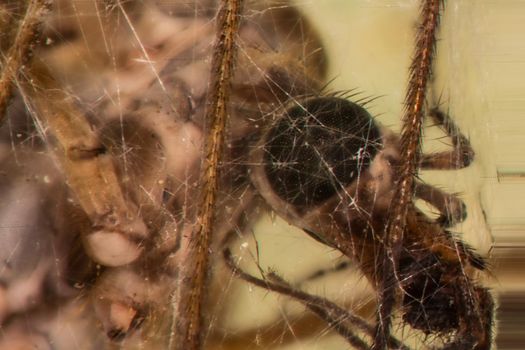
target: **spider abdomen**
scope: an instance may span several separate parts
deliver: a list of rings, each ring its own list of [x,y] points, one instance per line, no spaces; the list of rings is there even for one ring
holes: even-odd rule
[[[447,333],[457,328],[459,323],[456,300],[456,291],[453,283],[450,279],[450,274],[457,270],[453,265],[445,263],[441,260],[442,258],[430,252],[422,259],[416,260],[414,256],[408,256],[401,259],[399,269],[402,280],[407,279],[408,283],[402,283],[404,292],[402,304],[403,312],[403,320],[414,328],[419,329],[426,333]]]

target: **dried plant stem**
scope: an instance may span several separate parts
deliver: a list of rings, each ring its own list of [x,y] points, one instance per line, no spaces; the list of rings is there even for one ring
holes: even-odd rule
[[[6,113],[6,109],[13,92],[14,82],[16,80],[22,66],[28,62],[34,46],[38,39],[39,27],[44,17],[51,7],[51,0],[31,0],[28,5],[25,15],[21,22],[21,24],[17,33],[13,44],[10,48],[5,57],[1,57],[5,60],[2,65],[2,69],[0,79],[0,124],[2,124]]]
[[[203,327],[203,303],[206,297],[206,292],[209,270],[209,261],[210,249],[214,227],[213,223],[219,179],[219,166],[221,162],[229,99],[231,82],[235,60],[235,40],[238,33],[243,0],[222,0],[218,16],[218,32],[212,59],[211,74],[211,82],[207,99],[206,121],[208,132],[205,145],[200,183],[201,195],[199,201],[199,210],[191,235],[181,239],[181,248],[185,257],[184,263],[179,272],[178,284],[173,298],[174,308],[175,328],[170,339],[170,349],[178,349],[191,350],[201,348],[201,339]]]
[[[409,83],[405,101],[405,112],[401,137],[401,157],[403,161],[399,170],[399,176],[394,197],[397,201],[392,205],[386,230],[386,253],[384,257],[382,280],[378,288],[381,301],[378,312],[378,328],[374,350],[385,349],[391,322],[391,314],[395,299],[395,286],[398,282],[394,279],[403,243],[403,233],[405,226],[407,212],[412,202],[414,177],[417,172],[417,168],[419,161],[424,108],[427,89],[427,84],[432,72],[432,63],[434,55],[436,42],[436,35],[439,25],[440,11],[443,4],[442,0],[425,0],[422,5],[420,17],[421,19],[416,38],[415,52],[410,68]]]

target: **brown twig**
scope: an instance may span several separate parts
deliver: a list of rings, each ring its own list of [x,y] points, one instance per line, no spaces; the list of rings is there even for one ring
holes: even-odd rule
[[[222,0],[218,16],[218,33],[212,59],[211,82],[207,99],[206,119],[208,131],[203,157],[202,170],[200,178],[201,195],[199,201],[199,210],[191,236],[182,238],[181,245],[185,255],[184,264],[179,272],[179,282],[173,298],[174,306],[174,318],[175,328],[170,339],[170,349],[199,349],[201,345],[201,340],[203,325],[203,314],[202,309],[208,277],[210,246],[214,229],[213,220],[215,209],[218,186],[219,168],[223,151],[223,145],[230,91],[230,86],[234,68],[236,47],[235,42],[239,28],[243,0]]]

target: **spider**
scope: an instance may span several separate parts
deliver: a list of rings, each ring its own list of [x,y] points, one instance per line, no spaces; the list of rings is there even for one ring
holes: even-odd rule
[[[486,271],[487,266],[483,259],[450,232],[449,228],[466,219],[466,208],[462,201],[456,196],[417,180],[413,184],[414,199],[407,205],[406,222],[402,229],[402,243],[391,245],[388,229],[398,214],[393,207],[401,206],[399,188],[406,158],[402,150],[408,141],[376,123],[366,109],[367,102],[353,102],[346,96],[320,96],[315,94],[294,100],[275,113],[275,121],[268,127],[250,155],[252,182],[271,209],[292,225],[298,227],[318,241],[337,250],[354,262],[379,294],[376,330],[358,318],[345,312],[331,302],[296,289],[272,272],[263,275],[263,280],[253,277],[237,266],[229,250],[225,250],[224,255],[231,269],[241,278],[260,287],[287,295],[301,302],[316,315],[325,320],[355,347],[361,349],[408,348],[390,336],[391,311],[397,303],[404,324],[425,334],[443,338],[442,349],[491,349],[494,303],[490,292],[476,282],[477,273]],[[416,164],[421,170],[454,170],[469,166],[475,155],[468,141],[447,114],[434,107],[428,113],[436,125],[440,126],[452,142],[453,150],[422,155]],[[416,199],[423,200],[439,211],[439,217],[433,220],[414,205]],[[359,329],[372,339],[370,344],[364,341],[352,327]],[[422,11],[423,17],[432,5],[428,1]],[[421,24],[420,34],[428,28],[428,24]],[[414,89],[409,91],[408,102],[415,93]],[[411,69],[420,64],[416,59]],[[418,46],[425,39],[418,38]],[[382,314],[381,308],[389,310]]]
[[[2,128],[2,193],[11,199],[2,206],[2,226],[7,228],[0,295],[0,320],[3,330],[1,347],[29,346],[72,348],[77,341],[96,347],[145,345],[149,348],[180,347],[185,320],[195,313],[176,306],[193,271],[190,236],[198,220],[202,147],[206,142],[208,81],[213,79],[209,66],[218,8],[215,1],[178,2],[166,1],[63,1],[56,1],[42,28],[41,43],[31,52],[35,40],[13,32],[1,45],[5,55],[3,71],[14,92]],[[231,231],[245,231],[258,216],[262,198],[276,212],[324,244],[340,250],[358,263],[373,285],[382,281],[377,261],[385,251],[381,242],[370,235],[385,224],[397,167],[400,162],[398,137],[372,122],[362,103],[349,102],[339,94],[323,94],[326,60],[318,35],[296,8],[280,1],[250,1],[245,5],[237,41],[237,65],[231,84],[230,120],[217,195],[216,226],[209,250],[222,251]],[[398,270],[405,323],[425,333],[444,335],[457,332],[447,348],[471,348],[479,341],[479,350],[490,347],[491,301],[489,293],[474,283],[470,269],[483,269],[483,261],[444,228],[461,220],[464,212],[461,200],[422,183],[416,183],[416,196],[434,205],[443,215],[435,223],[411,205],[407,227],[420,226],[426,230],[407,229]],[[285,144],[317,128],[324,138],[328,121],[315,125],[324,114],[330,120],[334,108],[360,116],[367,143],[357,148],[349,142],[350,162],[308,170],[319,171],[320,184],[315,184],[310,177],[296,179],[270,166],[291,163],[280,147],[285,146],[296,156],[295,148]],[[431,115],[442,125],[464,157],[448,161],[450,153],[422,158],[421,166],[454,168],[466,165],[473,154],[467,141],[446,115],[436,110]],[[46,2],[39,1],[2,5],[2,28],[8,28],[20,16],[32,35],[31,19],[41,18],[33,7]],[[373,166],[392,178],[377,183],[378,209],[365,205],[371,196],[361,182],[374,175]],[[343,237],[346,225],[363,225],[364,238],[361,242],[353,235]],[[329,159],[321,138],[314,135],[316,156]],[[471,339],[466,333],[465,322],[476,323],[483,320]],[[10,62],[30,62],[15,75],[11,70]],[[220,279],[221,256],[211,256],[212,264]],[[446,303],[464,303],[465,311],[456,312]],[[441,309],[433,308],[433,300],[447,311],[447,317],[436,318]],[[213,296],[217,281],[203,282]],[[344,212],[343,205],[352,203],[356,213]],[[332,132],[347,132],[336,120]],[[68,337],[61,328],[66,323],[74,335]],[[209,298],[203,309],[213,309],[214,299]],[[472,292],[471,296],[459,295],[454,288]],[[278,280],[283,293],[289,292],[284,281]],[[438,264],[445,262],[453,269],[438,269]],[[358,245],[370,253],[364,260]],[[285,159],[268,161],[267,154]],[[373,212],[374,221],[361,218]],[[298,125],[286,125],[297,117]],[[350,342],[361,342],[346,334]],[[443,287],[449,280],[452,290]],[[299,134],[288,134],[290,127]],[[435,232],[437,241],[427,232]]]
[[[378,285],[381,278],[381,257],[386,248],[382,231],[386,225],[389,209],[394,201],[392,187],[399,164],[399,138],[389,130],[377,125],[362,106],[338,97],[314,97],[293,105],[280,112],[280,119],[268,129],[253,153],[252,179],[259,192],[278,214],[322,243],[337,249],[359,265],[361,270],[373,285]],[[449,349],[490,349],[493,301],[488,291],[475,283],[470,274],[476,270],[482,271],[486,269],[485,261],[446,229],[465,219],[465,209],[461,199],[422,182],[415,182],[415,196],[427,202],[440,211],[438,219],[431,219],[414,205],[409,208],[402,251],[397,274],[391,278],[398,278],[402,294],[400,301],[404,323],[427,334],[454,334],[454,339],[443,348]],[[424,155],[420,167],[428,169],[458,169],[469,165],[474,154],[468,142],[446,114],[434,108],[429,114],[448,134],[453,141],[454,150],[447,152]],[[231,257],[226,250],[226,255],[235,270]],[[315,303],[307,298],[304,303]]]

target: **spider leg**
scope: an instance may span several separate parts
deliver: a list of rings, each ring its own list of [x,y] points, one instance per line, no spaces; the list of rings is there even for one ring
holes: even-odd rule
[[[142,243],[148,234],[146,226],[138,214],[138,209],[123,193],[112,157],[99,140],[99,135],[95,132],[84,114],[77,106],[77,101],[62,89],[44,64],[35,58],[29,63],[29,54],[39,36],[39,25],[46,8],[50,7],[50,2],[46,0],[35,0],[30,3],[25,17],[20,26],[19,34],[9,52],[0,79],[0,120],[5,117],[5,111],[14,87],[18,89],[43,138],[49,138],[56,142],[46,142],[66,175],[68,186],[79,205],[89,218],[90,233],[84,237],[84,245],[91,258],[106,266],[124,265],[136,259],[143,251]],[[58,297],[53,302],[53,307],[67,300],[61,295],[53,294],[47,298]],[[70,237],[78,230],[68,226]],[[56,192],[50,194],[54,200],[58,197]],[[69,216],[66,220],[77,221]],[[45,129],[51,130],[46,134]]]
[[[98,139],[97,135],[82,112],[77,108],[71,96],[60,88],[43,63],[34,60],[29,76],[20,86],[27,104],[33,108],[36,120],[49,127],[57,141],[60,151],[56,153],[67,177],[67,181],[81,206],[91,220],[94,230],[84,238],[84,244],[90,256],[101,264],[108,266],[120,266],[135,260],[142,252],[141,242],[149,235],[146,226],[138,214],[138,208],[124,197],[112,158]]]
[[[24,64],[29,58],[32,50],[38,38],[39,27],[44,17],[51,7],[50,2],[42,0],[33,0],[28,3],[24,17],[20,22],[20,27],[13,44],[7,52],[5,62],[2,62],[2,70],[0,74],[0,121],[4,120],[6,113],[6,109],[9,103],[15,85],[15,81]],[[15,26],[15,23],[3,23],[2,31],[10,32],[9,26]],[[2,41],[9,41],[5,39],[7,35],[3,34]],[[6,9],[0,8],[0,12],[9,11]],[[3,18],[1,22],[5,22]]]
[[[461,169],[469,166],[473,161],[475,154],[468,139],[459,129],[450,117],[449,115],[439,110],[438,108],[435,108],[430,111],[430,116],[446,133],[450,138],[452,142],[453,150],[428,154],[423,154],[419,165],[420,169],[439,170]]]
[[[343,260],[336,265],[330,268],[320,269],[315,271],[301,281],[300,280],[300,284],[316,280],[320,278],[322,278],[332,273],[334,273],[349,269],[352,265],[352,262],[348,260]]]
[[[412,63],[409,70],[409,82],[405,102],[406,107],[401,135],[401,155],[402,163],[399,169],[399,177],[395,186],[396,205],[388,212],[388,222],[385,228],[385,234],[386,248],[381,260],[382,277],[378,284],[379,299],[377,329],[373,349],[378,350],[386,349],[386,340],[390,334],[390,330],[392,322],[392,312],[397,298],[398,290],[394,287],[399,284],[398,272],[403,243],[403,237],[406,224],[407,213],[413,199],[414,175],[419,167],[420,151],[424,103],[426,96],[427,85],[432,71],[432,65],[436,44],[436,34],[439,27],[439,20],[443,3],[439,0],[427,0],[422,2],[420,16],[421,20],[416,36],[416,43]]]
[[[423,200],[431,205],[439,211],[440,215],[436,220],[443,228],[451,227],[465,220],[467,215],[466,206],[462,200],[455,195],[443,191],[433,186],[417,181],[415,184],[414,194],[416,197]]]
[[[240,278],[250,283],[259,287],[286,295],[302,303],[313,313],[326,322],[352,345],[358,349],[369,349],[368,344],[359,337],[350,327],[356,328],[370,336],[374,335],[375,331],[374,327],[360,317],[349,312],[341,308],[337,305],[326,299],[306,293],[291,286],[285,281],[274,273],[270,272],[262,279],[257,278],[243,271],[235,262],[229,248],[223,249],[223,257],[229,269]],[[390,334],[385,341],[389,349],[392,348],[404,350],[409,350],[411,349]]]

